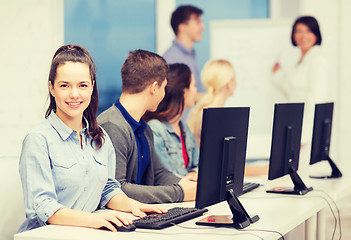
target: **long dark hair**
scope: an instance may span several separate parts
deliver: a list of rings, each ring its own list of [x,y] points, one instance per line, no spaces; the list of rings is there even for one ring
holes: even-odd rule
[[[96,74],[95,65],[90,55],[86,49],[81,46],[77,45],[64,45],[57,50],[54,55],[52,61],[48,80],[54,87],[54,83],[56,76],[58,66],[67,62],[77,62],[86,64],[89,66],[91,79],[92,83],[94,82],[93,86],[93,90],[90,103],[83,113],[83,116],[87,119],[89,126],[88,132],[88,136],[92,136],[91,145],[95,142],[95,148],[98,149],[102,146],[104,139],[104,135],[102,130],[99,126],[96,120],[96,117],[98,109],[98,95],[96,79]],[[49,90],[50,103],[45,115],[46,119],[54,110],[56,113],[56,105],[55,98],[51,95]]]
[[[152,119],[157,119],[161,121],[168,121],[172,119],[183,112],[184,108],[184,90],[190,87],[191,79],[191,71],[187,65],[179,63],[174,64],[169,64],[169,71],[167,75],[167,84],[165,90],[165,96],[161,102],[158,106],[157,110],[154,112],[147,112],[143,117],[144,121],[148,121]]]
[[[316,43],[313,45],[321,45],[322,41],[322,39],[318,22],[314,17],[310,16],[303,16],[296,19],[292,29],[291,38],[292,43],[294,46],[298,46],[297,45],[294,39],[294,34],[296,29],[296,25],[300,23],[306,25],[310,30],[316,37]]]

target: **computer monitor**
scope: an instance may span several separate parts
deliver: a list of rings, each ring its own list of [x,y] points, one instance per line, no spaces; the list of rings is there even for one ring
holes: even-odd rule
[[[310,166],[316,163],[324,160],[328,161],[332,169],[331,175],[327,176],[310,176],[313,178],[338,178],[342,176],[342,174],[330,157],[329,153],[332,127],[333,109],[334,103],[330,103],[316,104],[315,107],[315,111],[314,120],[312,142],[311,147],[311,151]]]
[[[198,175],[198,181],[196,199],[196,208],[202,208],[227,200],[233,214],[233,216],[210,216],[196,223],[201,225],[224,226],[228,226],[238,228],[244,228],[258,220],[259,216],[250,217],[237,198],[242,192],[248,129],[249,117],[249,108],[246,107],[232,108],[204,108],[203,114]]]
[[[269,193],[273,193],[292,194],[303,195],[312,190],[312,188],[307,188],[302,180],[297,173],[299,161],[299,157],[301,141],[301,136],[303,117],[304,103],[288,103],[284,104],[275,104],[273,125],[270,160],[268,179],[273,180],[289,174],[294,184],[294,189],[280,187],[269,190],[266,191]]]

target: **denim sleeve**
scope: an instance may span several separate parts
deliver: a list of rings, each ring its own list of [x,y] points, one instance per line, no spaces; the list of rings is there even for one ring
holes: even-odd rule
[[[161,132],[157,131],[157,129],[150,126],[152,128],[154,139],[154,145],[155,151],[162,164],[168,171],[173,172],[173,170],[171,162],[172,160],[169,155],[167,151],[167,148],[163,137]]]
[[[198,171],[199,155],[199,149],[195,144],[195,146],[192,156],[193,162],[192,160],[191,167],[191,171]]]
[[[104,148],[106,148],[108,152],[108,180],[103,190],[100,202],[99,204],[100,208],[103,208],[111,199],[113,197],[118,194],[123,194],[120,183],[115,179],[116,160],[114,148],[110,139],[106,132],[104,131],[105,135],[105,139]]]
[[[44,136],[38,133],[30,133],[25,138],[23,142],[22,150],[19,165],[19,170],[22,183],[25,204],[25,208],[27,219],[36,219],[41,222],[40,225],[45,225],[48,218],[52,216],[55,212],[64,207],[62,204],[58,203],[55,188],[55,184],[52,176],[51,165],[51,160],[48,153],[47,141]]]
[[[192,154],[192,158],[191,165],[190,167],[191,171],[198,171],[199,157],[199,148],[197,146],[195,138],[193,134],[190,130],[191,129],[187,128],[188,129],[188,133],[191,137],[192,144],[194,147]]]

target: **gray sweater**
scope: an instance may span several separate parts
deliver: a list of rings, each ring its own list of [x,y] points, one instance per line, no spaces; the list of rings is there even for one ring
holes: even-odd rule
[[[130,197],[141,202],[150,203],[183,202],[184,194],[183,190],[178,183],[180,179],[165,169],[161,163],[154,149],[153,136],[152,131],[148,125],[144,133],[150,149],[150,163],[145,171],[143,179],[140,185],[136,184],[138,158],[138,154],[135,136],[133,130],[120,111],[114,104],[113,106],[108,109],[99,115],[97,119],[100,124],[108,134],[111,139],[115,149],[116,157],[116,178],[120,183],[124,192]]]

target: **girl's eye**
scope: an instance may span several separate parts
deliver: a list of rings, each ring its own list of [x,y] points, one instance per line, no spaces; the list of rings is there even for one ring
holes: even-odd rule
[[[63,84],[59,86],[63,88],[65,88],[69,86],[67,84]]]
[[[79,85],[83,88],[85,88],[89,86],[86,84],[81,84],[83,85]]]

